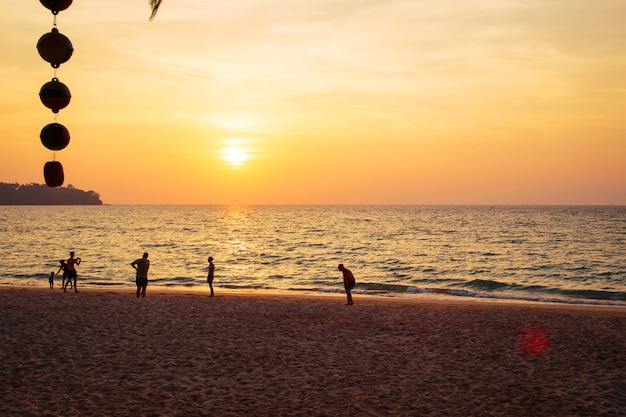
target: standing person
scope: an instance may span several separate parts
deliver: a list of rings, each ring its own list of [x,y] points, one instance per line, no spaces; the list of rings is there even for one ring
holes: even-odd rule
[[[64,291],[68,283],[73,279],[73,286],[76,293],[78,292],[77,287],[77,273],[76,266],[80,265],[82,259],[79,257],[75,258],[75,254],[72,250],[70,253],[70,258],[66,261],[66,265],[68,274],[66,285],[65,284]]]
[[[54,285],[54,276],[55,276],[54,272],[51,272],[49,278],[49,285],[50,289],[53,289]]]
[[[61,271],[63,271],[62,278],[62,288],[65,289],[66,281],[68,277],[68,272],[67,265],[65,260],[60,260],[60,266],[56,274],[54,275],[58,275]]]
[[[345,268],[343,264],[338,264],[338,270],[342,271],[343,275],[344,288],[346,292],[347,298],[347,305],[353,305],[353,299],[352,301],[351,291],[355,285],[355,279],[352,273],[349,269]]]
[[[137,288],[136,297],[139,298],[141,292],[141,296],[145,298],[145,295],[148,282],[148,270],[150,265],[150,261],[148,259],[148,254],[146,251],[143,255],[143,257],[132,262],[131,265],[136,271],[136,282]]]
[[[210,297],[213,297],[214,295],[213,285],[212,285],[214,277],[214,271],[215,267],[213,263],[213,257],[208,257],[209,266],[208,267],[208,272],[207,281],[210,287]]]

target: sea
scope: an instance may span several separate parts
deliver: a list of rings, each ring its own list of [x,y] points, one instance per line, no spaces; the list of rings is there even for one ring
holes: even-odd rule
[[[59,260],[67,259],[71,250],[80,258],[78,289],[101,288],[135,288],[132,262],[148,251],[151,262],[149,288],[182,288],[192,291],[207,291],[207,258],[212,255],[215,265],[215,290],[261,292],[266,290],[297,293],[343,293],[343,286],[338,264],[342,263],[355,274],[357,283],[354,293],[382,297],[453,297],[532,302],[614,305],[626,306],[626,206],[407,206],[403,205],[305,206],[102,205],[98,206],[0,206],[1,255],[0,286],[47,287],[49,274],[58,271]],[[60,289],[60,275],[55,286]]]

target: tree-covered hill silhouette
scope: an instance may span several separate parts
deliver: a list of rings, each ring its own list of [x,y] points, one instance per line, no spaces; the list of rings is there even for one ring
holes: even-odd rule
[[[59,187],[51,188],[46,185],[33,183],[21,185],[17,183],[8,183],[0,182],[0,205],[103,205],[98,193],[94,191],[84,191],[74,187],[71,184],[66,187]]]

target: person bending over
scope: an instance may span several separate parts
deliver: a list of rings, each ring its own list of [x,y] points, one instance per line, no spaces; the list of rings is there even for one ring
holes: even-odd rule
[[[353,299],[352,301],[351,291],[355,285],[355,279],[352,273],[349,269],[345,268],[343,264],[338,264],[338,270],[342,271],[343,276],[344,288],[346,292],[347,298],[347,305],[353,305]]]

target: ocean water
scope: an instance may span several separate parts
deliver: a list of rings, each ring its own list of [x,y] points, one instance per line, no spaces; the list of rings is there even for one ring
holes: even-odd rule
[[[67,259],[71,250],[83,259],[79,267],[79,286],[85,289],[105,286],[134,288],[134,270],[129,264],[147,251],[151,259],[150,286],[171,287],[206,290],[207,256],[214,256],[216,268],[215,287],[252,291],[260,289],[318,292],[343,292],[343,286],[337,266],[340,262],[353,271],[357,281],[356,294],[403,297],[418,297],[429,294],[450,296],[575,303],[626,305],[626,207],[556,206],[116,206],[0,206],[0,224],[2,259],[0,286],[46,286],[50,272],[57,271],[60,259]]]

